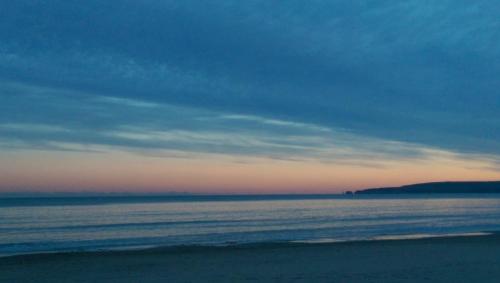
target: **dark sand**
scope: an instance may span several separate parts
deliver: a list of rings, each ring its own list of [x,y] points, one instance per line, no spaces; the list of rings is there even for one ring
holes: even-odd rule
[[[0,282],[312,282],[316,283],[323,282],[500,282],[500,235],[486,236],[442,238],[411,240],[381,241],[328,244],[288,245],[264,245],[248,247],[202,248],[185,248],[114,252],[53,254],[20,256],[0,258]]]

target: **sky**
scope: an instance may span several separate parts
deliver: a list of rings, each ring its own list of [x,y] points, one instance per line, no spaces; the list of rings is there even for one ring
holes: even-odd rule
[[[0,0],[0,192],[78,192],[85,191],[110,192],[273,193],[332,193],[362,188],[448,180],[500,180],[500,5],[495,1],[478,0],[334,1],[192,1],[146,0],[140,1]]]

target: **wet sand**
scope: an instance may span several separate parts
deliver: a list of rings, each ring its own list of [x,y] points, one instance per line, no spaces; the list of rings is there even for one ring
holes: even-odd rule
[[[500,282],[500,236],[496,234],[488,236],[460,237],[407,240],[395,240],[321,244],[268,244],[248,246],[214,248],[200,247],[170,248],[134,251],[48,254],[30,255],[0,258],[0,282],[315,282]]]

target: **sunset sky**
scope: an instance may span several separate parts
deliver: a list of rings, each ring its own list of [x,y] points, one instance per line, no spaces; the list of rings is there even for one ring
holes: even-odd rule
[[[85,191],[110,192],[276,193],[325,193],[364,188],[443,180],[500,180],[500,21],[497,2],[489,1],[422,1],[260,1],[179,1],[157,0],[131,1],[15,0],[0,3],[0,192],[76,192]]]

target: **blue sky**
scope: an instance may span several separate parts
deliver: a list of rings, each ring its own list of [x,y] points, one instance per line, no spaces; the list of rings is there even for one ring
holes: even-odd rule
[[[485,160],[487,167],[496,167],[500,159],[500,18],[500,5],[493,1],[307,1],[212,1],[204,3],[197,1],[55,1],[0,1],[0,152],[39,150],[91,152],[106,151],[103,147],[153,156],[212,154],[291,160],[314,160],[325,163],[377,166],[378,160],[417,160],[429,158],[429,152],[443,151],[463,159]]]

